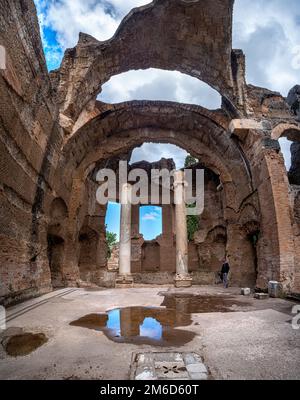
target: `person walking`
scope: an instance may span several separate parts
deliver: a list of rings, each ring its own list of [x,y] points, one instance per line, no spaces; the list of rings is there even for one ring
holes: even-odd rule
[[[224,288],[228,288],[229,284],[228,283],[228,276],[230,269],[229,263],[227,259],[228,258],[225,258],[223,263],[221,271],[221,275],[224,287]]]

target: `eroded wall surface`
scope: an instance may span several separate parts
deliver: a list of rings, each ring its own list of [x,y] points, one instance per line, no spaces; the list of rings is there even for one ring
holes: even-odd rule
[[[225,249],[232,266],[233,284],[249,283],[265,289],[270,278],[280,281],[285,291],[299,292],[299,195],[299,86],[294,87],[286,100],[276,92],[246,84],[245,76],[245,57],[242,51],[232,49],[232,0],[207,1],[157,0],[132,12],[124,19],[112,40],[102,43],[82,33],[76,47],[67,51],[60,68],[49,76],[45,63],[36,11],[32,0],[12,1],[0,0],[0,45],[6,49],[6,68],[0,71],[0,300],[7,303],[34,296],[61,286],[81,285],[85,280],[98,284],[107,278],[112,282],[113,277],[107,268],[107,253],[104,222],[105,210],[99,210],[93,205],[94,189],[89,179],[92,170],[148,141],[173,143],[186,149],[219,177],[222,186],[221,192],[210,186],[206,195],[211,198],[209,212],[203,215],[201,228],[190,248],[190,267],[194,274],[197,268],[197,256],[205,279],[211,280],[210,271],[215,271]],[[137,101],[114,105],[100,103],[95,100],[103,84],[114,75],[132,69],[151,67],[178,70],[203,80],[219,91],[223,98],[222,109],[211,111],[195,106],[164,102]],[[278,141],[282,135],[293,141],[291,170],[287,176]],[[175,242],[170,230],[168,240],[160,244],[160,266],[164,272],[172,268],[167,256]],[[136,243],[136,264],[134,268],[139,268],[139,243]],[[150,250],[158,263],[157,245]],[[144,264],[145,271],[151,267]]]

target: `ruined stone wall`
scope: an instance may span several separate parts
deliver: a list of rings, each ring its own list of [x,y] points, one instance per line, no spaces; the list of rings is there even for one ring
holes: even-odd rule
[[[53,199],[52,191],[55,184],[51,170],[57,161],[61,139],[61,131],[57,123],[57,114],[56,107],[52,101],[52,90],[43,53],[35,7],[31,0],[25,0],[20,2],[0,0],[0,44],[6,48],[6,69],[0,71],[0,199],[1,206],[0,217],[0,301],[29,297],[50,290],[51,284],[47,253],[47,221],[44,215],[45,209],[50,206]],[[57,184],[57,194],[66,197],[66,193],[61,193]]]
[[[238,219],[226,220],[225,215],[226,202],[224,190],[217,175],[205,168],[205,197],[204,202],[205,206],[203,214],[199,218],[199,229],[194,236],[194,240],[189,242],[188,253],[188,268],[193,277],[195,284],[214,284],[220,271],[225,256],[229,255],[229,260],[232,265],[231,281],[232,285],[242,285],[255,286],[257,274],[257,248],[258,244],[259,216],[252,203],[255,203],[255,196],[244,205],[239,215]],[[144,241],[138,231],[138,207],[134,205],[132,213],[132,257],[131,270],[134,274],[137,282],[166,284],[172,282],[176,269],[175,249],[176,243],[173,221],[173,206],[163,206],[163,234],[151,241]],[[252,241],[254,233],[256,240],[255,245]]]
[[[287,101],[278,93],[245,84],[245,58],[241,50],[232,50],[231,36],[233,0],[209,1],[157,0],[132,12],[124,20],[112,40],[100,43],[90,36],[82,34],[76,48],[67,51],[60,69],[48,76],[33,0],[12,1],[0,0],[0,44],[6,48],[6,69],[0,72],[0,302],[9,302],[40,294],[62,285],[78,285],[84,280],[113,283],[113,273],[106,270],[107,252],[105,241],[104,210],[95,209],[94,194],[88,176],[95,165],[130,151],[135,147],[150,141],[172,143],[184,148],[220,177],[223,191],[209,185],[206,193],[208,204],[194,242],[190,244],[190,267],[197,283],[213,283],[213,275],[219,268],[225,251],[232,267],[232,283],[237,284],[253,284],[265,289],[270,279],[279,280],[286,291],[299,291],[299,232],[298,228],[299,192],[292,186],[293,197],[289,192],[289,183],[278,141],[282,135],[294,141],[292,167],[289,176],[291,185],[299,185],[299,86],[294,87]],[[128,70],[155,67],[182,71],[205,81],[223,95],[222,110],[209,111],[201,107],[167,102],[136,101],[115,105],[107,105],[95,101],[101,87],[111,76]],[[168,281],[173,271],[174,232],[170,229],[164,239],[156,239],[160,248],[158,282]],[[142,271],[141,248],[143,241],[138,235],[133,239],[134,270]],[[149,253],[158,264],[157,244]],[[144,272],[144,280],[149,281],[149,273]],[[197,255],[199,259],[199,268],[197,272]],[[151,269],[144,263],[144,270]]]
[[[155,272],[160,271],[160,247],[156,240],[148,242],[144,242],[144,243],[142,247],[142,272]]]
[[[224,217],[224,202],[225,202],[223,189],[218,191],[218,186],[221,184],[217,177],[211,172],[207,172],[205,178],[205,188],[204,211],[199,220],[199,229],[194,236],[194,241],[197,247],[199,262],[199,271],[205,271],[216,272],[220,270],[220,266],[225,255],[227,238],[226,233],[226,223]]]
[[[80,280],[86,283],[93,283],[99,285],[101,284],[102,276],[102,270],[107,269],[108,251],[106,240],[106,229],[105,224],[106,206],[99,205],[96,200],[96,193],[97,185],[92,181],[88,179],[86,183],[86,192],[84,197],[83,206],[80,213],[81,217],[80,229],[76,245],[78,246],[78,257],[77,261]]]
[[[300,293],[300,186],[292,185],[290,189],[290,194],[291,204],[293,215],[293,222],[294,238],[295,260],[295,277],[294,284],[292,290],[295,293]]]
[[[293,142],[291,146],[291,167],[288,175],[290,183],[294,185],[300,185],[300,136],[299,138],[299,142]]]

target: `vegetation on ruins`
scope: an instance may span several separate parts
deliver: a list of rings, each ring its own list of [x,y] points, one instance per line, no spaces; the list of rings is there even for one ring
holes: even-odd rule
[[[106,238],[108,253],[108,258],[110,258],[112,253],[113,248],[117,243],[117,235],[115,233],[107,231],[106,234]]]

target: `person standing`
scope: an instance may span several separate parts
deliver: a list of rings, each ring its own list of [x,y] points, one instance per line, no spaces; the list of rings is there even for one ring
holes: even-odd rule
[[[228,258],[225,258],[223,263],[221,273],[223,283],[224,287],[224,288],[228,288],[228,276],[230,269],[229,263],[227,259]]]

